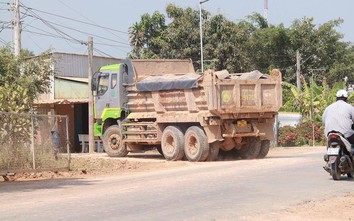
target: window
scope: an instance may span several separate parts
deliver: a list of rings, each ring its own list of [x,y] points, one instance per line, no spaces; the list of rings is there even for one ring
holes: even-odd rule
[[[98,81],[98,88],[97,95],[100,96],[105,94],[108,89],[109,85],[109,74],[100,74]]]
[[[116,87],[117,83],[117,74],[112,74],[111,79],[111,89],[114,89]]]

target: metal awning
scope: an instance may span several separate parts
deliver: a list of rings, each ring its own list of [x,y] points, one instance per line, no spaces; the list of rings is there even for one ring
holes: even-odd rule
[[[84,83],[88,83],[88,78],[85,78],[71,77],[55,76],[55,78],[60,79],[66,80],[79,82]]]
[[[42,100],[38,100],[34,102],[37,105],[54,104],[73,104],[84,103],[88,103],[89,101],[89,99],[87,98],[82,98],[80,99],[50,99]]]

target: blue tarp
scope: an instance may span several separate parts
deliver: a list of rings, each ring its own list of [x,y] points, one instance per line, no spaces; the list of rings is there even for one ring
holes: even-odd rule
[[[202,76],[194,73],[187,73],[189,74],[179,75],[168,74],[160,76],[152,76],[148,77],[137,83],[136,82],[136,87],[138,91],[157,91],[164,90],[183,89],[187,89],[196,88],[197,86],[197,81]]]

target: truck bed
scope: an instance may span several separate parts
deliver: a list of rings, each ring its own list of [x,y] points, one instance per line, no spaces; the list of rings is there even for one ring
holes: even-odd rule
[[[273,70],[269,76],[254,72],[238,74],[230,74],[227,72],[216,72],[209,70],[204,73],[200,78],[196,78],[194,73],[192,78],[197,80],[197,84],[190,88],[161,90],[143,87],[137,88],[135,84],[128,87],[128,107],[132,114],[133,118],[139,118],[144,115],[147,118],[158,115],[173,115],[177,116],[179,112],[195,114],[202,112],[208,112],[213,115],[219,116],[222,118],[227,118],[241,115],[245,118],[252,117],[260,117],[270,115],[272,116],[277,113],[282,104],[281,83],[281,73],[277,70]],[[154,81],[153,76],[149,81]],[[156,78],[161,78],[161,76],[156,76]],[[142,85],[142,82],[137,83]]]

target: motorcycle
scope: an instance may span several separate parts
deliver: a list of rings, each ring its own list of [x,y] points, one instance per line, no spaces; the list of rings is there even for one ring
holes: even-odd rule
[[[332,176],[333,180],[340,180],[341,176],[346,174],[349,178],[353,178],[354,174],[354,168],[353,151],[349,142],[340,132],[334,131],[329,131],[327,138],[328,143],[327,144],[327,152],[324,156],[324,160],[327,164],[323,168]]]

